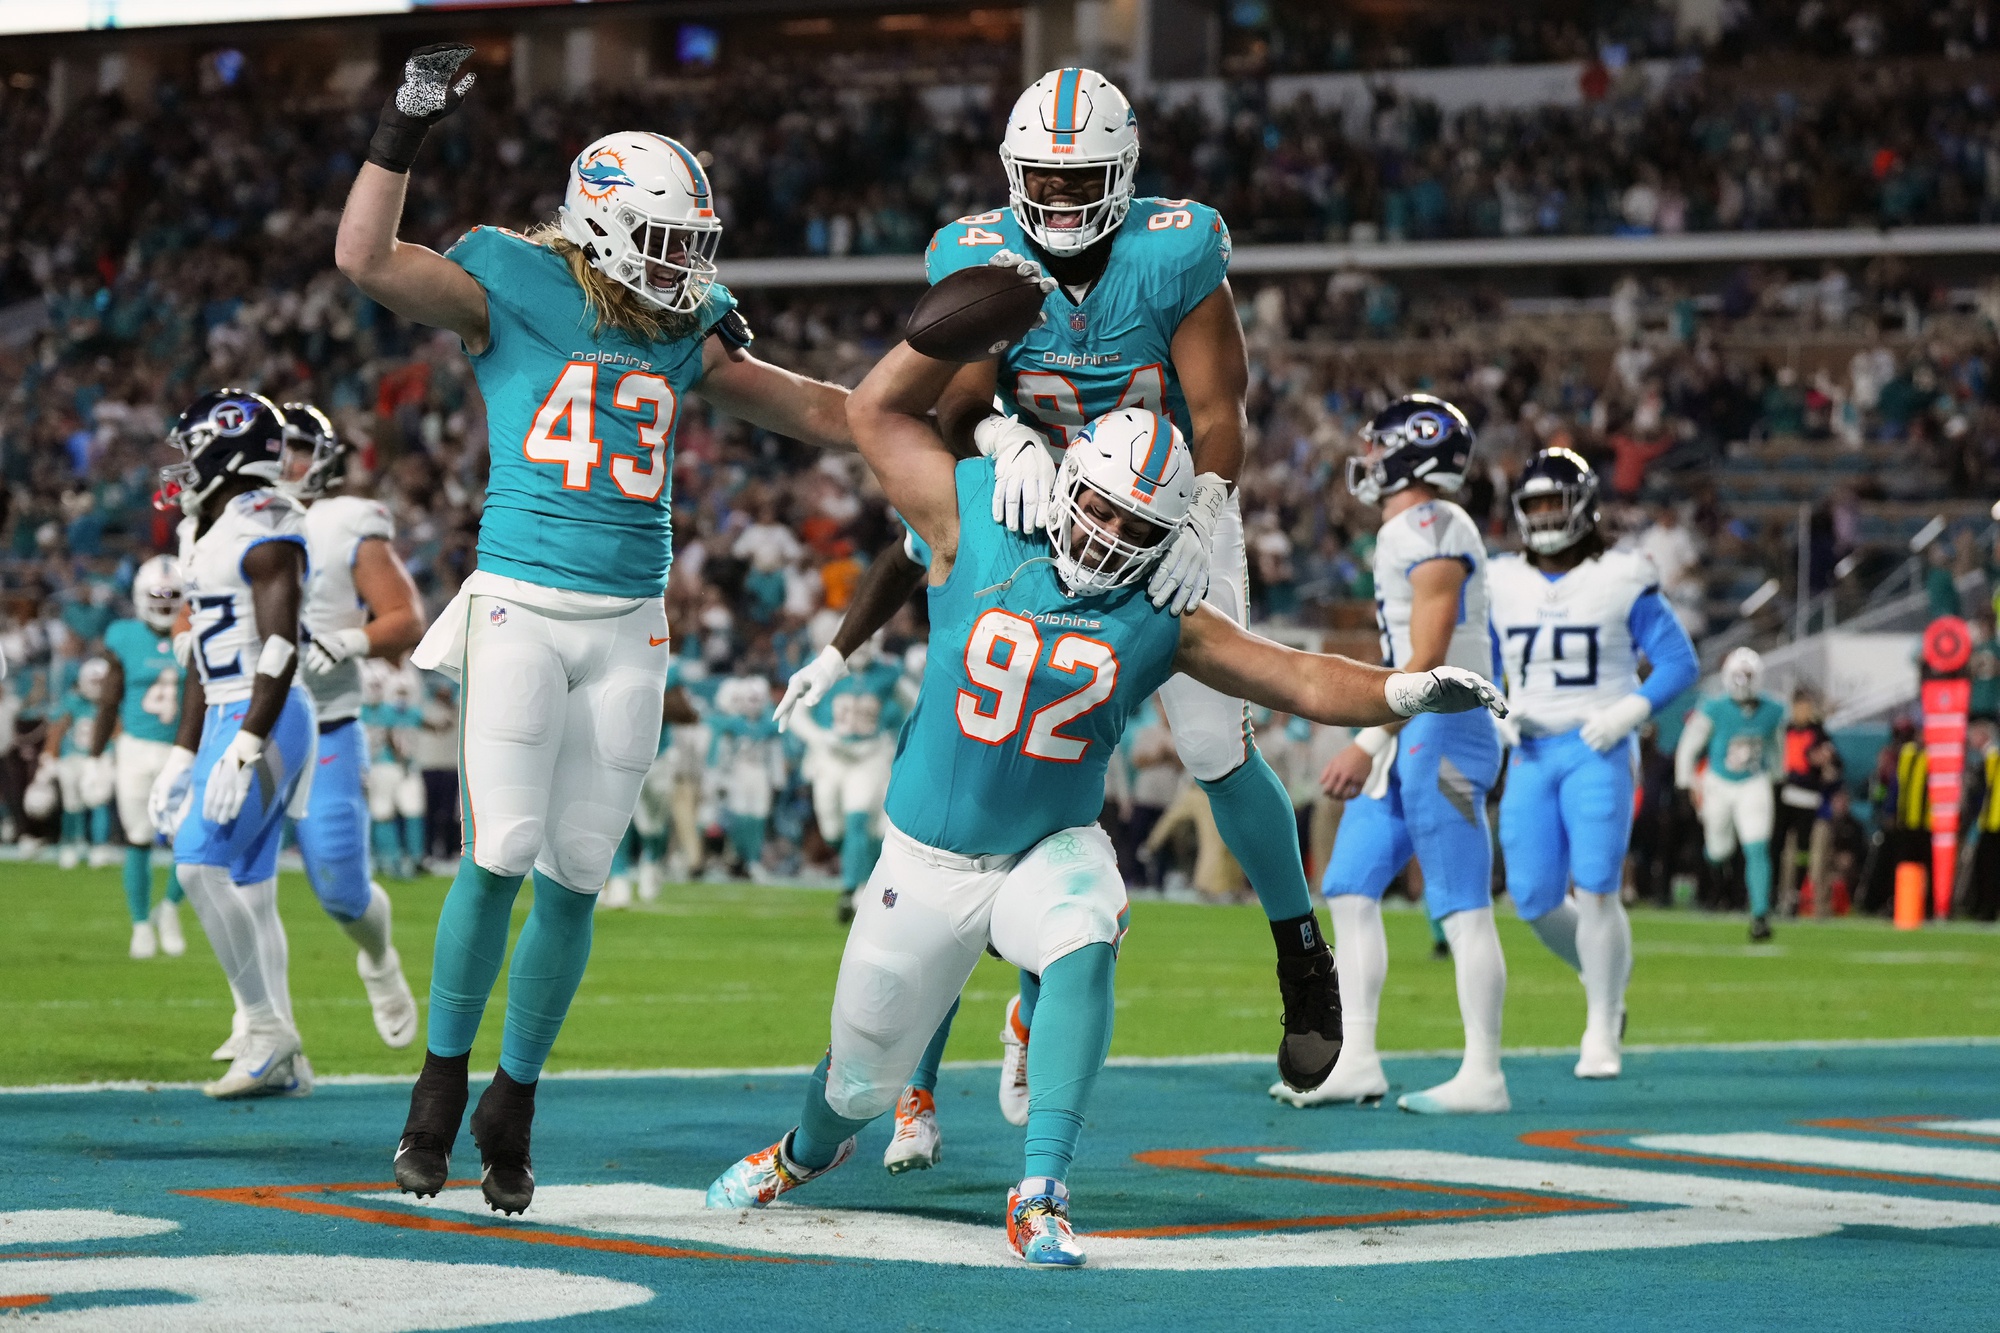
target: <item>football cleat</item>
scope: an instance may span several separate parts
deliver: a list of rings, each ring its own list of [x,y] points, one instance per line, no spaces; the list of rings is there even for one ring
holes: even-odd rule
[[[1361,1054],[1350,1048],[1344,1061],[1339,1061],[1320,1084],[1308,1090],[1295,1089],[1282,1080],[1273,1083],[1268,1090],[1272,1097],[1302,1109],[1322,1105],[1376,1105],[1387,1094],[1388,1084],[1378,1055]]]
[[[60,846],[57,859],[59,868],[63,870],[71,870],[77,868],[82,859],[82,849],[75,844],[66,843]]]
[[[470,1128],[482,1160],[481,1191],[490,1209],[510,1215],[525,1212],[532,1200],[534,1189],[530,1146],[537,1083],[519,1083],[503,1070],[498,1070],[471,1117]]]
[[[1067,1190],[1063,1183],[1052,1178],[1025,1178],[1009,1195],[1006,1229],[1009,1247],[1016,1256],[1029,1264],[1070,1267],[1082,1266],[1086,1260],[1085,1254],[1076,1241],[1070,1226]]]
[[[1009,999],[1000,1039],[1004,1043],[998,1095],[1001,1113],[1008,1123],[1017,1126],[1026,1126],[1028,1114],[1027,1051],[1030,1031],[1021,1024],[1019,1016],[1020,1001],[1017,993]]]
[[[427,1051],[424,1066],[412,1090],[409,1113],[394,1156],[394,1173],[399,1188],[422,1197],[438,1195],[448,1177],[448,1164],[468,1098],[467,1056],[443,1057]]]
[[[233,1061],[241,1050],[248,1033],[248,1020],[243,1010],[239,1007],[233,1012],[230,1036],[211,1053],[212,1061],[226,1062]]]
[[[393,1050],[410,1046],[416,1034],[419,1018],[416,1002],[402,971],[398,952],[390,946],[380,968],[372,968],[365,951],[357,952],[357,969],[370,1002],[374,1024],[381,1039]]]
[[[637,886],[637,895],[640,902],[649,903],[657,901],[661,895],[662,885],[661,868],[657,862],[647,861],[639,866]]]
[[[1773,934],[1767,917],[1762,915],[1751,918],[1749,929],[1749,942],[1754,943],[1767,943],[1771,941]]]
[[[1446,1082],[1424,1091],[1406,1094],[1399,1099],[1397,1105],[1401,1110],[1416,1114],[1495,1114],[1510,1111],[1511,1103],[1504,1074],[1469,1075],[1462,1072]]]
[[[708,1187],[705,1202],[709,1208],[763,1208],[785,1193],[834,1170],[850,1158],[855,1150],[856,1140],[852,1136],[841,1144],[833,1160],[821,1169],[806,1168],[792,1159],[789,1154],[795,1129],[777,1143],[734,1164]]]
[[[941,1133],[937,1124],[933,1092],[909,1086],[900,1098],[895,1111],[894,1130],[883,1160],[885,1168],[892,1174],[927,1169],[937,1164],[942,1158]]]
[[[1326,1081],[1338,1059],[1342,1046],[1341,1010],[1337,976],[1331,950],[1322,945],[1317,952],[1305,956],[1280,956],[1277,967],[1283,1010],[1284,1033],[1276,1060],[1283,1084],[1300,1093],[1317,1088]]]
[[[631,906],[633,899],[633,887],[630,878],[620,874],[608,880],[599,896],[596,906],[600,910],[622,910]]]
[[[179,920],[177,907],[173,901],[162,898],[152,911],[152,919],[161,952],[170,957],[179,957],[185,953],[186,944]]]
[[[852,891],[841,892],[837,899],[835,914],[837,924],[844,925],[851,924],[855,917],[854,896]]]
[[[204,1095],[217,1100],[231,1100],[278,1096],[304,1096],[312,1090],[311,1067],[303,1061],[298,1033],[288,1028],[265,1031],[251,1029],[244,1037],[241,1051],[222,1075],[202,1088]]]
[[[150,959],[156,956],[158,949],[158,940],[154,925],[149,921],[133,923],[128,951],[128,957],[137,960]]]
[[[87,863],[90,868],[97,869],[108,868],[119,864],[123,858],[122,848],[109,844],[99,844],[91,847],[87,855]]]

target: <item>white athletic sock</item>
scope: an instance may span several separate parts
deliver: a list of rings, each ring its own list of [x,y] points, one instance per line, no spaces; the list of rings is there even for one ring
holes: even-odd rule
[[[1506,979],[1506,970],[1491,907],[1457,912],[1445,917],[1442,923],[1455,965],[1458,996],[1465,1033],[1465,1046],[1460,1075],[1497,1076],[1500,1072],[1500,1046]]]
[[[1528,923],[1549,950],[1575,970],[1581,971],[1579,944],[1579,921],[1577,909],[1567,899],[1554,910]]]
[[[179,876],[188,900],[193,906],[240,1007],[252,1027],[271,1028],[290,1021],[280,1016],[267,984],[267,967],[257,917],[249,898],[231,880],[227,868],[217,866],[184,864],[179,867]],[[271,880],[272,902],[275,909],[275,880]]]
[[[1334,950],[1342,1008],[1343,1046],[1336,1067],[1378,1061],[1376,1038],[1381,994],[1385,984],[1388,956],[1380,903],[1363,895],[1341,894],[1327,899],[1334,928]]]
[[[371,968],[379,969],[391,944],[391,901],[383,888],[377,883],[371,882],[369,905],[362,915],[354,920],[341,922],[341,927],[366,955]]]
[[[1602,894],[1579,892],[1575,898],[1577,912],[1576,947],[1582,961],[1581,976],[1587,999],[1587,1033],[1616,1045],[1632,959],[1632,938],[1629,918],[1617,892]]]
[[[283,1025],[295,1031],[296,1027],[288,983],[288,942],[277,908],[276,879],[275,875],[268,879],[254,884],[234,886],[248,904],[256,923],[265,984],[271,1003]]]

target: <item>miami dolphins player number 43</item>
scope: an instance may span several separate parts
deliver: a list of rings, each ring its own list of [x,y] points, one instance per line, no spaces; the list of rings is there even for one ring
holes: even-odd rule
[[[1108,836],[1097,825],[1109,756],[1133,712],[1175,672],[1186,672],[1213,689],[1331,724],[1376,725],[1426,711],[1505,708],[1490,685],[1472,672],[1395,673],[1342,658],[1304,654],[1253,636],[1205,603],[1179,618],[1151,603],[1140,585],[1186,525],[1194,488],[1190,453],[1172,421],[1145,408],[1116,410],[1076,433],[1059,472],[1046,536],[1015,533],[991,517],[997,467],[988,458],[956,462],[928,417],[955,368],[897,346],[870,374],[850,403],[857,442],[893,504],[926,547],[932,636],[918,700],[900,738],[886,805],[886,847],[857,905],[835,990],[830,1051],[812,1077],[798,1129],[735,1165],[709,1187],[713,1207],[761,1207],[850,1157],[857,1130],[889,1110],[988,944],[1007,961],[1042,978],[1034,1040],[1029,1049],[1025,1176],[1008,1199],[1006,1226],[1012,1252],[1029,1263],[1075,1266],[1085,1258],[1069,1227],[1066,1179],[1091,1087],[1109,1049],[1113,963],[1126,923],[1125,889]]]

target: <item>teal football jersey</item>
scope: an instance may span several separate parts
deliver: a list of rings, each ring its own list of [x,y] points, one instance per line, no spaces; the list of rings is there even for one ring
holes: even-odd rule
[[[960,527],[957,556],[945,584],[927,589],[932,634],[917,702],[900,735],[885,809],[890,822],[919,843],[969,856],[1020,853],[1060,829],[1091,824],[1101,811],[1108,762],[1132,715],[1173,673],[1181,622],[1146,599],[1144,582],[1097,597],[1075,597],[1056,578],[1046,536],[1016,534],[991,520],[992,461],[973,458],[956,467]]]
[[[56,716],[69,718],[69,725],[62,738],[59,753],[63,756],[88,754],[93,740],[98,709],[97,704],[87,699],[80,693],[73,689],[63,694],[56,711]]]
[[[1782,735],[1787,716],[1785,707],[1769,696],[1759,696],[1754,708],[1748,712],[1733,699],[1718,696],[1705,699],[1700,708],[1714,726],[1706,751],[1710,770],[1732,781],[1767,775],[1783,753]]]
[[[701,379],[704,337],[736,304],[719,284],[696,316],[696,331],[674,341],[644,344],[609,326],[599,333],[584,296],[562,257],[505,229],[477,226],[447,252],[486,290],[492,342],[472,361],[487,410],[490,471],[478,545],[480,568],[545,586],[622,597],[658,597],[665,585],[671,557],[671,472],[681,398]]]
[[[124,733],[139,739],[171,743],[175,738],[180,708],[183,672],[173,655],[170,635],[158,633],[137,618],[115,620],[105,631],[105,647],[121,664],[124,680],[118,720]]]
[[[840,740],[864,740],[901,726],[904,710],[897,698],[897,687],[901,677],[900,665],[878,660],[865,668],[849,674],[833,685],[812,711],[813,720]]]
[[[1140,407],[1170,415],[1185,437],[1193,439],[1191,420],[1172,361],[1171,342],[1181,320],[1224,282],[1230,257],[1229,231],[1217,211],[1197,202],[1150,198],[1136,199],[1115,237],[1106,269],[1079,304],[1059,287],[1044,299],[1045,321],[1001,355],[998,372],[998,396],[1013,414],[1043,429],[1054,446],[1065,449],[1084,424],[1121,407]],[[936,232],[925,257],[931,283],[954,271],[986,263],[1002,248],[1027,257],[1033,253],[1010,209],[961,218]]]

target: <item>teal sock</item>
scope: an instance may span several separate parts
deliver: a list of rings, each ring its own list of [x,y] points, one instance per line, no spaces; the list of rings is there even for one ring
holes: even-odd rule
[[[94,808],[89,813],[89,839],[93,846],[109,843],[111,836],[111,808],[108,804]]]
[[[441,910],[434,951],[427,1050],[444,1057],[462,1056],[469,1051],[503,962],[512,907],[524,876],[500,876],[476,866],[469,856],[464,856]]]
[[[596,894],[575,892],[538,869],[530,914],[515,947],[509,973],[509,986],[500,1067],[519,1083],[537,1081],[583,976],[591,947]]]
[[[880,854],[881,842],[869,833],[869,816],[863,814],[847,815],[840,851],[843,890],[851,892],[865,884]]]
[[[615,878],[629,875],[632,862],[632,853],[636,840],[634,832],[628,827],[626,834],[621,838],[615,850],[609,873],[610,878]]]
[[[665,859],[667,836],[663,834],[647,836],[641,839],[641,857],[644,862],[657,864]]]
[[[127,845],[123,870],[123,886],[131,922],[136,925],[149,920],[151,908],[151,882],[150,849]]]
[[[827,1102],[825,1092],[831,1053],[821,1057],[810,1077],[800,1124],[792,1135],[791,1158],[799,1164],[813,1171],[832,1164],[842,1143],[870,1124],[869,1120],[844,1117],[833,1111]]]
[[[732,815],[727,816],[727,828],[729,840],[746,866],[755,864],[760,860],[766,832],[766,820],[760,816]]]
[[[1093,944],[1064,956],[1044,969],[1040,984],[1051,1004],[1051,1012],[1041,1017],[1028,1053],[1029,1111],[1026,1129],[1024,1176],[1065,1180],[1079,1138],[1089,1096],[1109,1050],[1113,1024],[1113,979],[1115,956],[1109,944]]]
[[[1744,843],[1745,877],[1748,893],[1750,914],[1755,918],[1769,914],[1772,884],[1772,872],[1769,842]]]
[[[421,816],[407,816],[402,819],[403,853],[412,860],[421,860],[425,847],[425,818]]]
[[[152,850],[147,847],[126,847],[126,913],[132,917],[132,926],[152,917]]]
[[[1448,946],[1448,940],[1441,922],[1438,918],[1426,915],[1426,919],[1435,943]]]
[[[927,1091],[934,1091],[943,1054],[961,1001],[956,1000],[938,1027],[910,1079],[909,1086]]]
[[[64,810],[61,816],[61,843],[72,844],[82,842],[84,837],[84,812]]]
[[[375,860],[383,867],[393,868],[400,854],[400,832],[394,819],[373,821],[371,831]]]
[[[1289,920],[1311,913],[1312,905],[1299,842],[1298,825],[1288,792],[1258,750],[1251,745],[1249,759],[1223,779],[1198,783],[1208,796],[1222,840],[1242,866],[1269,920]]]
[[[1019,993],[1020,999],[1018,1014],[1021,1026],[1025,1029],[1032,1029],[1034,1012],[1040,995],[1041,979],[1035,975],[1022,969],[1019,973]]]
[[[178,878],[177,867],[169,864],[165,895],[167,901],[176,904],[183,902],[185,898],[185,893]]]

